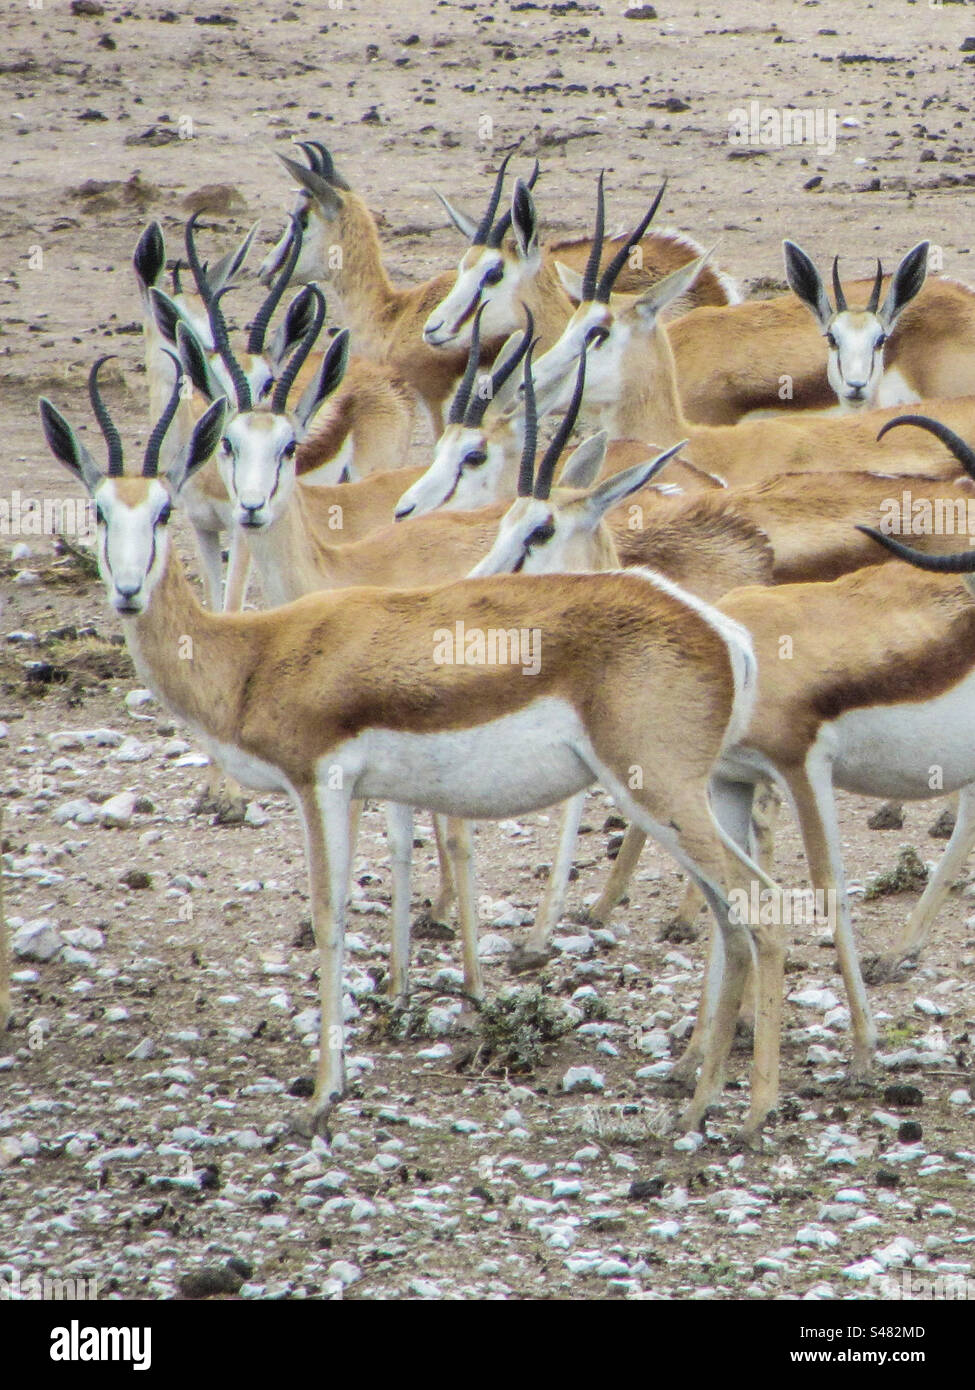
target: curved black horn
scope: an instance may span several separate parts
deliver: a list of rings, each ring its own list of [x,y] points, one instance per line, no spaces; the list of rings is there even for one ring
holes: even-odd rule
[[[475,393],[463,419],[465,425],[476,427],[482,423],[487,407],[524,358],[534,333],[534,318],[527,306],[523,306],[526,314],[526,324],[519,346],[501,366],[491,376],[490,391],[485,394]]]
[[[242,412],[250,410],[252,406],[252,398],[249,381],[234,355],[230,345],[227,327],[219,301],[231,287],[225,286],[212,295],[207,307],[209,319],[215,347],[231,377],[238,411]]]
[[[838,269],[838,256],[835,255],[832,268],[832,279],[834,294],[836,312],[838,313],[846,311],[848,307],[840,280]]]
[[[665,178],[648,211],[623,245],[617,251],[601,275],[593,297],[599,302],[608,303],[610,294],[623,266],[634,247],[639,245],[662,200],[667,184],[667,179]]]
[[[108,454],[108,476],[121,476],[123,472],[123,459],[121,438],[117,429],[112,421],[107,408],[101,396],[98,384],[98,374],[104,363],[113,358],[114,354],[108,354],[97,359],[90,370],[88,382],[89,396],[93,411],[106,443]]]
[[[503,160],[498,170],[493,190],[486,210],[472,240],[472,245],[483,245],[487,244],[499,203],[506,169],[511,157],[510,152]]]
[[[532,370],[532,357],[537,340],[530,342],[524,357],[524,376],[525,428],[524,441],[520,465],[517,495],[521,497],[528,497],[532,495],[532,488],[535,456],[537,445],[537,412]]]
[[[448,423],[458,424],[463,422],[465,413],[470,400],[474,382],[480,360],[480,321],[486,306],[482,304],[475,314],[472,326],[471,340],[465,372],[455,392],[448,415]]]
[[[967,573],[975,571],[975,549],[953,555],[933,555],[918,551],[871,527],[857,524],[856,529],[869,536],[899,558],[923,570],[945,573]]]
[[[975,479],[975,452],[958,434],[942,423],[930,417],[910,414],[897,417],[886,422],[877,435],[878,442],[892,428],[906,424],[912,425],[926,430],[938,438],[962,465],[965,470],[971,477]]]
[[[586,350],[583,346],[571,401],[563,419],[551,440],[536,473],[534,488],[534,496],[540,500],[546,500],[549,496],[555,467],[558,460],[575,424],[583,396],[586,370]]]
[[[883,272],[881,260],[878,257],[876,275],[870,298],[867,307],[867,312],[876,313],[879,307],[883,278]]]
[[[605,226],[604,171],[600,171],[597,184],[597,199],[594,235],[582,281],[581,302],[587,302],[593,299],[595,295],[598,270],[602,254]]]
[[[310,168],[314,172],[324,176],[324,164],[321,146],[317,142],[305,141],[297,141],[298,146],[304,152]]]
[[[280,271],[263,303],[260,307],[251,324],[247,345],[247,352],[256,355],[263,352],[266,333],[270,320],[278,305],[287,287],[301,251],[303,235],[300,221],[296,216],[290,215],[291,231],[287,255]]]
[[[321,141],[308,141],[308,145],[317,152],[320,162],[319,174],[329,183],[347,190],[348,186],[335,169],[334,160],[330,151]]]
[[[171,277],[174,298],[182,294],[181,276],[182,262],[177,259],[174,263],[171,270]]]
[[[288,395],[297,376],[321,331],[326,316],[326,305],[325,298],[318,286],[314,285],[309,287],[315,299],[315,309],[312,321],[307,332],[295,350],[286,367],[275,384],[271,402],[271,410],[276,413],[283,413],[286,408]]]
[[[185,225],[184,236],[188,264],[193,276],[198,291],[205,305],[209,307],[213,294],[206,277],[206,266],[201,264],[195,242],[195,233],[197,222],[201,214],[198,210],[192,214]]]
[[[512,219],[512,208],[509,207],[495,225],[488,236],[485,244],[493,248],[499,248],[511,225]],[[534,187],[540,172],[539,162],[536,160],[530,177],[527,181],[526,187],[530,190]]]
[[[183,369],[180,361],[170,350],[164,349],[176,367],[176,376],[173,388],[164,411],[152,430],[146,444],[142,472],[144,477],[154,477],[158,475],[159,456],[163,440],[176,413],[180,401],[183,378]]]

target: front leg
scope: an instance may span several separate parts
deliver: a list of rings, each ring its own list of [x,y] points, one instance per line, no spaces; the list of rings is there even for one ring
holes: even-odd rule
[[[299,1131],[308,1135],[326,1132],[330,1110],[345,1092],[345,1065],[343,1007],[343,977],[346,894],[350,866],[349,819],[348,798],[340,792],[320,786],[306,791],[297,799],[305,834],[313,928],[319,953],[320,1030],[319,1053],[314,1092],[310,1109],[298,1123]]]
[[[388,996],[395,1004],[404,1008],[407,1000],[411,925],[410,913],[413,828],[413,808],[399,803],[386,803],[387,834],[392,872],[392,938]]]

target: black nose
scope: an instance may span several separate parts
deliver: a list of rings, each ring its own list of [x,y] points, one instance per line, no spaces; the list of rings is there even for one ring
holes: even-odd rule
[[[139,591],[142,585],[138,584],[131,586],[125,586],[116,584],[116,590],[121,597],[128,599],[135,596]]]
[[[394,515],[394,520],[398,521],[407,517],[413,513],[415,509],[415,504],[401,510],[397,510]]]

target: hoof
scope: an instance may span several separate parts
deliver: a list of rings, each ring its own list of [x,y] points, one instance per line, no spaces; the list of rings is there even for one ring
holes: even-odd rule
[[[341,1096],[332,1096],[325,1105],[307,1108],[294,1112],[290,1118],[290,1131],[298,1136],[309,1140],[317,1135],[330,1144],[332,1138],[329,1122],[334,1107],[340,1100]]]
[[[456,931],[446,923],[437,919],[430,911],[426,910],[420,913],[413,922],[412,931],[415,938],[442,941],[451,941],[456,939]]]
[[[667,1079],[685,1091],[692,1091],[696,1082],[696,1077],[701,1061],[700,1055],[685,1054],[674,1065]]]
[[[876,955],[862,958],[861,970],[864,981],[872,985],[887,983],[903,978],[910,970],[916,968],[917,956]]]
[[[541,969],[551,960],[554,954],[551,950],[536,950],[519,944],[514,947],[507,960],[507,967],[510,974],[517,975]]]
[[[752,1053],[754,1049],[754,1025],[751,1019],[739,1017],[736,1023],[732,1046],[732,1051],[739,1052]]]
[[[567,914],[568,919],[578,924],[598,928],[606,927],[606,915],[596,912],[595,905],[590,908],[583,907],[572,913]]]
[[[743,1152],[761,1152],[763,1148],[763,1140],[762,1127],[767,1117],[763,1117],[755,1121],[747,1120],[743,1127],[734,1137],[733,1146],[736,1151]]]
[[[676,944],[690,943],[698,940],[700,934],[697,928],[676,916],[661,928],[657,940],[661,942],[668,942]]]
[[[241,797],[233,797],[222,794],[216,798],[216,803],[213,824],[220,825],[235,825],[244,823],[247,802]]]

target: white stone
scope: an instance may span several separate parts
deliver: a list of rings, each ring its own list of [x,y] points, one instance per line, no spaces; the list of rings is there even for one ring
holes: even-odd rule
[[[64,942],[54,922],[49,919],[42,918],[26,923],[15,931],[12,938],[12,948],[14,954],[23,958],[44,961],[50,960],[63,948]]]
[[[506,938],[494,933],[487,933],[481,936],[478,945],[478,954],[480,958],[488,958],[509,953],[513,950],[512,943]]]
[[[137,797],[132,792],[122,792],[110,798],[99,807],[99,820],[102,826],[108,828],[123,828],[130,823]]]
[[[605,1085],[605,1076],[593,1068],[584,1066],[582,1067],[572,1067],[567,1070],[562,1079],[561,1086],[562,1090],[567,1093],[580,1092],[598,1092],[603,1090]]]

